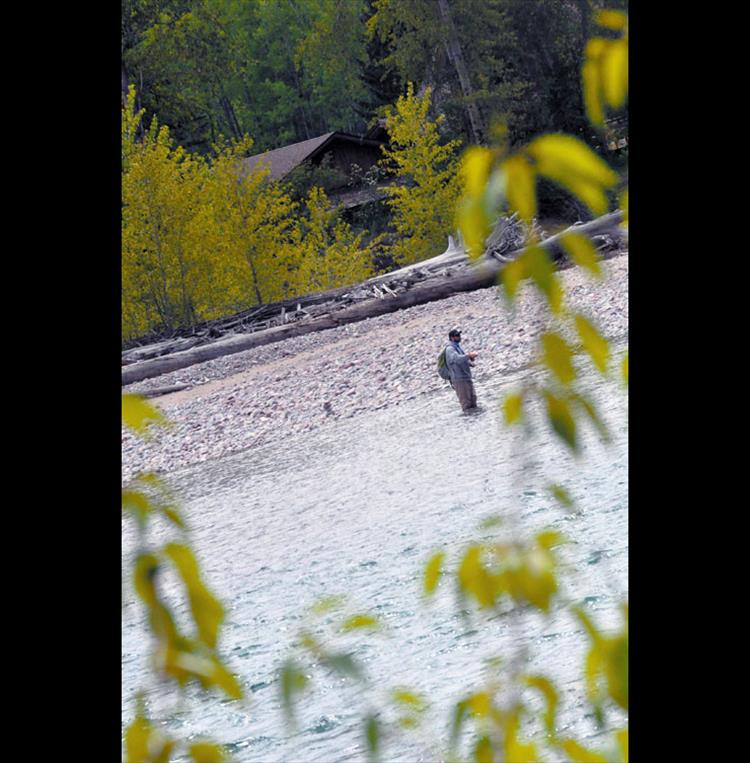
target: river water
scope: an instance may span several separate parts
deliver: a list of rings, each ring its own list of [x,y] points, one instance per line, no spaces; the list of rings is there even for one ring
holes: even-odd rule
[[[448,738],[453,703],[482,686],[488,658],[509,658],[527,648],[525,670],[551,676],[561,690],[560,731],[596,742],[597,729],[585,706],[580,676],[587,643],[582,628],[561,602],[545,617],[531,612],[485,619],[461,616],[451,579],[443,579],[432,602],[421,599],[421,583],[425,562],[436,549],[445,549],[448,570],[454,570],[467,542],[513,529],[525,538],[547,527],[559,530],[569,541],[559,552],[567,567],[561,575],[565,600],[582,604],[604,630],[619,626],[618,600],[627,597],[628,542],[627,399],[621,384],[602,381],[589,370],[582,385],[595,399],[613,437],[610,445],[600,443],[593,428],[584,430],[583,457],[574,459],[546,427],[538,426],[531,441],[502,425],[498,401],[532,372],[492,380],[477,379],[477,393],[484,410],[472,416],[462,415],[452,390],[424,396],[349,420],[333,421],[315,432],[171,474],[168,482],[177,491],[206,580],[228,609],[220,648],[227,664],[239,677],[248,698],[243,704],[216,697],[197,704],[192,690],[176,709],[164,687],[149,683],[143,614],[126,580],[123,595],[122,727],[133,719],[135,691],[147,687],[149,711],[180,739],[208,736],[227,744],[236,761],[366,761],[362,719],[366,711],[384,707],[388,690],[399,685],[424,694],[430,702],[419,733],[393,733],[385,740],[384,761],[438,761]],[[374,612],[383,624],[381,632],[330,636],[340,648],[351,648],[371,679],[367,688],[319,669],[310,670],[311,693],[299,703],[296,727],[284,725],[277,672],[303,624],[329,629],[347,613]],[[316,619],[308,613],[315,602],[332,595],[346,596],[342,611]],[[576,502],[576,513],[566,512],[544,488],[551,481],[563,485]],[[129,569],[134,547],[132,528],[123,524],[124,569]],[[501,518],[500,530],[480,527],[489,516]],[[156,527],[153,540],[166,539],[167,529]]]

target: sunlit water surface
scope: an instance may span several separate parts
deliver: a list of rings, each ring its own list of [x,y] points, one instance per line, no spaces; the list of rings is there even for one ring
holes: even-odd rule
[[[528,650],[526,670],[551,676],[562,690],[559,730],[596,742],[597,729],[584,701],[581,668],[587,644],[583,629],[562,603],[546,618],[534,613],[467,621],[459,612],[452,579],[444,579],[430,605],[420,598],[425,560],[438,548],[446,550],[448,568],[454,571],[461,552],[471,539],[488,538],[499,531],[479,527],[491,515],[503,518],[499,530],[515,527],[524,538],[551,526],[570,540],[559,552],[568,566],[562,574],[565,599],[581,603],[605,630],[620,625],[618,599],[627,594],[627,399],[621,385],[602,382],[591,372],[583,385],[596,400],[613,438],[605,447],[591,428],[584,431],[583,457],[574,460],[546,427],[537,427],[532,441],[502,425],[498,402],[502,395],[517,388],[523,376],[476,380],[482,413],[464,417],[450,388],[346,421],[335,421],[317,431],[175,473],[168,480],[178,494],[208,583],[228,609],[220,648],[229,667],[239,676],[249,702],[242,704],[215,697],[196,703],[193,690],[175,710],[172,692],[152,683],[148,669],[149,648],[142,611],[128,582],[124,585],[122,683],[123,727],[133,718],[136,690],[147,687],[149,712],[163,719],[164,730],[184,739],[208,736],[227,744],[236,761],[366,761],[362,719],[370,707],[382,707],[389,688],[401,685],[424,694],[431,702],[420,734],[397,733],[386,740],[383,758],[389,761],[439,761],[448,739],[452,704],[484,681],[489,657],[513,658],[524,644]],[[381,634],[359,633],[336,643],[351,648],[367,669],[372,685],[365,691],[346,679],[313,670],[311,697],[300,701],[296,729],[284,725],[277,673],[303,623],[309,624],[309,608],[323,596],[346,594],[347,613],[374,612],[385,626]],[[566,513],[544,488],[553,481],[564,486],[576,502],[578,513]],[[130,569],[135,540],[131,526],[124,524],[124,569]],[[167,539],[166,529],[156,527],[151,539]]]

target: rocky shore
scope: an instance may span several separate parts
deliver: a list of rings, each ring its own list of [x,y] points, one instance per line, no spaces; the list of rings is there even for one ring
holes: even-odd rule
[[[122,474],[124,483],[140,471],[168,472],[257,446],[270,438],[281,438],[305,433],[339,418],[350,417],[443,390],[447,384],[436,375],[435,362],[452,326],[461,327],[465,349],[480,351],[474,374],[479,390],[483,380],[512,372],[533,362],[538,336],[548,325],[549,319],[539,296],[527,286],[512,312],[496,288],[458,294],[449,298],[204,362],[123,388],[123,392],[139,392],[183,383],[192,387],[151,400],[173,422],[170,428],[152,428],[153,436],[145,441],[122,429]],[[578,267],[561,271],[568,307],[589,317],[611,341],[628,336],[628,252],[624,252],[602,263],[604,278],[599,280]]]

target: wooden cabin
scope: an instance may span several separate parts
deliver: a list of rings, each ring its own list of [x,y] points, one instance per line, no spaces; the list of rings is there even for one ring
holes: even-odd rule
[[[383,156],[380,147],[385,144],[385,139],[360,136],[334,131],[314,138],[268,151],[248,158],[243,161],[243,166],[248,172],[263,164],[268,166],[271,178],[277,180],[286,177],[295,170],[305,166],[320,166],[323,162],[341,177],[341,187],[347,186],[353,173],[352,169],[354,165],[359,168],[356,172],[367,173]]]

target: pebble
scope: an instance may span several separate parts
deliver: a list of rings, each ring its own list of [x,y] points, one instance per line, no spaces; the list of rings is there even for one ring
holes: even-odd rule
[[[539,294],[530,286],[524,286],[511,310],[496,287],[471,292],[364,320],[352,326],[343,326],[290,339],[216,359],[124,387],[122,391],[134,393],[176,384],[189,384],[193,388],[150,400],[173,422],[169,428],[152,428],[152,437],[147,441],[122,428],[122,483],[145,471],[163,474],[256,447],[265,441],[298,435],[343,418],[357,416],[446,388],[436,371],[436,357],[447,342],[447,331],[456,325],[462,329],[464,350],[479,350],[474,376],[479,389],[483,380],[514,372],[534,360],[539,335],[554,324]],[[569,310],[585,314],[610,341],[628,337],[628,252],[602,262],[603,279],[596,279],[587,271],[575,267],[559,272]]]

